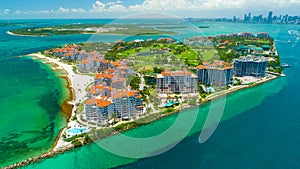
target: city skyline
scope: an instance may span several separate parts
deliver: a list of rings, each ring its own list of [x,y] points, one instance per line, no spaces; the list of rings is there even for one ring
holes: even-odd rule
[[[274,13],[289,13],[292,15],[299,15],[298,10],[300,6],[300,2],[296,0],[283,1],[281,0],[275,1],[267,0],[259,3],[255,0],[248,1],[242,0],[232,0],[224,2],[219,0],[177,0],[173,1],[169,0],[164,1],[154,0],[139,0],[135,1],[125,0],[87,0],[83,1],[77,0],[72,1],[68,0],[58,0],[42,2],[37,2],[32,0],[24,1],[13,0],[9,3],[5,2],[0,2],[0,19],[22,19],[31,18],[29,19],[48,18],[111,18],[122,17],[136,13],[147,12],[156,12],[165,13],[182,17],[213,18],[229,17],[240,13],[244,13],[248,11],[252,11],[254,15],[272,10]]]
[[[274,14],[274,12],[272,11],[268,11],[267,13],[263,14],[253,15],[252,12],[245,13],[243,16],[243,17],[232,16],[232,18],[226,18],[218,19],[218,21],[223,21],[236,22],[255,23],[268,23],[287,24],[299,24],[300,22],[300,15],[290,15],[289,13],[279,14]]]

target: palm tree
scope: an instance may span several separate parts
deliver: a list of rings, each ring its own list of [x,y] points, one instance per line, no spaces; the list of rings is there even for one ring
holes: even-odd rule
[[[167,95],[167,100],[168,102],[171,98],[169,92]]]
[[[176,93],[175,97],[177,103],[178,101],[178,95]]]

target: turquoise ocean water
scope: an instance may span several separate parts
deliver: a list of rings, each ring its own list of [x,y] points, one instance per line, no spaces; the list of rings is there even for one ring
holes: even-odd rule
[[[222,121],[216,131],[208,141],[203,144],[198,143],[199,132],[202,128],[210,107],[209,103],[201,107],[183,111],[184,114],[193,111],[199,112],[197,121],[189,135],[179,144],[174,148],[163,154],[149,158],[141,159],[133,159],[117,156],[105,151],[95,144],[88,145],[31,165],[24,168],[110,168],[119,166],[121,168],[298,168],[300,153],[300,117],[298,109],[300,92],[299,88],[300,82],[298,73],[300,69],[299,64],[299,37],[300,27],[296,25],[259,25],[206,22],[208,23],[194,23],[201,25],[209,25],[210,29],[202,29],[202,34],[209,35],[215,35],[221,33],[227,33],[248,31],[256,33],[262,31],[268,32],[275,37],[279,53],[284,62],[292,64],[292,68],[285,71],[287,77],[278,79],[255,87],[227,95],[226,105]],[[18,57],[40,50],[72,42],[84,42],[90,39],[90,35],[80,35],[45,37],[20,37],[7,35],[5,31],[26,26],[51,25],[70,23],[106,23],[112,20],[22,20],[18,21],[0,21],[8,24],[0,28],[0,72],[1,76],[0,111],[0,168],[14,162],[40,154],[50,149],[59,130],[65,126],[65,117],[60,109],[60,105],[68,94],[64,87],[66,82],[58,77],[51,69],[40,62],[26,57]],[[127,135],[138,137],[160,133],[175,121],[177,114],[153,123],[126,132]],[[187,29],[178,29],[181,33],[174,36],[178,39],[199,35]],[[124,36],[101,35],[96,40],[107,41],[112,41],[124,38]],[[127,37],[132,40],[138,37]],[[103,141],[109,141],[109,137]],[[291,39],[291,43],[286,42]]]

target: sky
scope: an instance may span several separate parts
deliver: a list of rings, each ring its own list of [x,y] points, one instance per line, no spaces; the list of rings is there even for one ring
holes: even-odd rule
[[[129,15],[137,16],[141,13],[155,12],[164,13],[168,15],[174,15],[178,17],[217,18],[236,16],[242,18],[244,14],[250,12],[254,15],[262,14],[263,16],[267,15],[268,11],[273,11],[274,15],[287,14],[300,16],[300,0],[50,0],[52,1],[42,0],[39,1],[35,0],[0,0],[0,19],[27,19],[60,18],[112,18],[125,17]]]

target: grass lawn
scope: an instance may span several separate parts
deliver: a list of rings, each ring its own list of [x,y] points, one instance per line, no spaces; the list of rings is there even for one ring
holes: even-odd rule
[[[151,56],[138,56],[134,57],[136,59],[134,60],[141,61],[148,63],[154,63],[155,59],[155,57]]]
[[[270,44],[270,41],[268,40],[259,39],[261,40],[254,40],[246,39],[243,41],[247,42],[256,43],[266,44]]]
[[[218,53],[217,52],[215,49],[213,49],[205,51],[201,54],[203,55],[203,60],[204,62],[211,61],[214,57],[214,55]]]
[[[189,50],[191,51],[187,51],[182,53],[178,55],[179,57],[180,58],[190,60],[197,60],[198,58],[197,54],[193,51]]]

